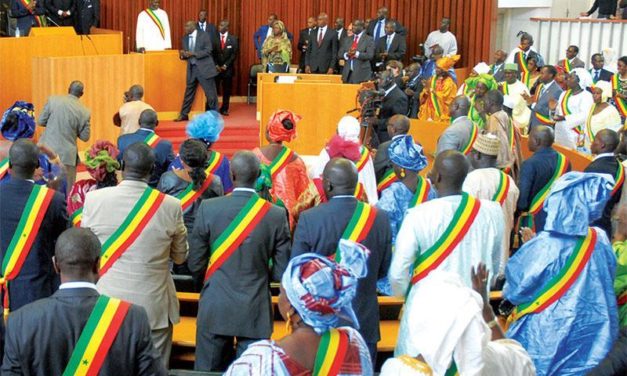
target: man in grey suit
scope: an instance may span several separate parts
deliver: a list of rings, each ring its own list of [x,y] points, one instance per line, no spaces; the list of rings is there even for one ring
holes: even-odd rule
[[[361,20],[355,20],[353,23],[353,29],[354,37],[346,39],[340,49],[338,56],[342,58],[346,61],[342,74],[342,79],[344,83],[358,84],[370,80],[372,76],[371,60],[374,58],[375,46],[373,38],[364,32],[364,22]]]
[[[89,140],[90,136],[90,111],[78,100],[83,96],[84,90],[84,84],[79,81],[73,81],[69,87],[67,96],[53,96],[49,97],[39,118],[39,125],[46,128],[43,133],[40,142],[48,147],[58,154],[61,161],[65,166],[67,173],[67,192],[69,193],[76,179],[76,166],[79,161],[77,143],[77,138],[85,142]]]
[[[305,73],[328,74],[332,74],[337,61],[338,43],[337,33],[328,26],[328,14],[322,13],[318,16],[317,25],[317,29],[314,30],[309,37],[309,41],[305,61]]]
[[[437,143],[436,156],[442,152],[448,150],[456,150],[462,152],[465,147],[468,143],[471,135],[473,125],[471,120],[467,116],[469,112],[471,104],[467,97],[462,95],[455,98],[449,109],[449,114],[451,119],[451,123],[441,135]]]
[[[269,280],[279,281],[289,261],[290,245],[290,233],[285,210],[269,203],[268,211],[252,229],[241,243],[233,243],[234,250],[223,259],[213,261],[213,265],[218,265],[214,271],[207,273],[210,258],[215,251],[222,235],[231,231],[231,227],[240,216],[251,213],[242,211],[251,200],[259,199],[254,189],[260,170],[260,162],[252,152],[244,151],[235,154],[231,162],[231,172],[235,188],[231,195],[204,201],[197,212],[193,230],[189,238],[190,250],[188,267],[199,281],[205,280],[200,297],[197,321],[195,364],[195,369],[201,371],[224,371],[235,355],[239,357],[250,344],[260,339],[270,338],[273,328],[273,320]],[[234,338],[237,343],[237,354],[233,354]]]
[[[410,121],[408,117],[403,115],[394,115],[387,121],[387,130],[390,140],[384,142],[379,145],[373,161],[377,182],[380,182],[384,176],[386,172],[393,168],[392,164],[389,157],[389,147],[393,140],[407,134],[410,128]]]
[[[539,79],[542,85],[537,88],[538,92],[533,97],[528,95],[523,94],[523,97],[531,109],[531,113],[529,133],[531,132],[532,128],[538,125],[547,125],[554,126],[554,122],[551,119],[549,106],[549,102],[553,100],[557,101],[563,91],[559,85],[555,82],[555,76],[557,75],[557,71],[555,67],[550,65],[545,65],[541,70],[541,75]]]
[[[61,375],[66,370],[80,337],[100,296],[95,284],[98,279],[99,261],[101,246],[99,239],[88,229],[73,228],[66,231],[59,237],[53,259],[55,271],[60,274],[62,285],[51,297],[42,299],[28,305],[11,314],[8,323],[6,335],[6,345],[2,369],[2,375]],[[131,304],[113,341],[105,356],[99,375],[168,375],[164,367],[150,337],[150,328],[145,309]]]
[[[503,82],[505,79],[505,75],[504,71],[505,61],[507,58],[507,53],[502,50],[497,50],[494,55],[495,61],[490,67],[489,73],[493,76],[497,83]]]
[[[123,253],[99,279],[98,288],[101,293],[142,306],[147,312],[150,324],[152,340],[166,366],[169,360],[172,340],[173,325],[179,322],[179,305],[173,280],[169,268],[170,259],[176,264],[182,264],[187,258],[187,232],[184,223],[180,201],[172,196],[164,195],[160,204],[146,225]],[[92,230],[103,244],[122,226],[133,209],[146,192],[155,192],[147,186],[155,163],[155,156],[153,150],[143,142],[136,142],[124,152],[122,176],[124,180],[116,187],[103,188],[86,195],[81,226]]]
[[[175,121],[186,121],[194,101],[197,88],[199,84],[205,93],[206,99],[205,110],[218,110],[218,104],[217,91],[215,83],[215,78],[219,73],[213,59],[213,49],[211,38],[208,33],[202,32],[198,32],[196,22],[192,21],[188,21],[185,25],[185,30],[186,34],[182,39],[182,43],[183,49],[180,53],[180,59],[187,61],[187,71],[186,88],[181,111],[178,117]]]

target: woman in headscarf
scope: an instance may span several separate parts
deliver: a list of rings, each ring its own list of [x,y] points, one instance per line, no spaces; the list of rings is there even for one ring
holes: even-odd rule
[[[314,180],[322,201],[326,201],[322,187],[322,174],[327,163],[333,158],[343,158],[348,159],[355,163],[358,171],[358,183],[355,194],[356,198],[361,201],[374,205],[378,200],[377,184],[373,161],[369,150],[360,143],[360,125],[358,120],[351,116],[345,116],[340,119],[337,129],[337,134],[332,137],[324,148],[320,153],[317,164],[313,174]]]
[[[215,111],[210,111],[196,116],[187,124],[186,131],[188,137],[202,141],[206,145],[207,153],[207,167],[205,171],[207,175],[212,174],[218,176],[222,184],[224,193],[227,194],[232,191],[233,187],[230,175],[230,165],[228,159],[221,153],[212,149],[213,144],[219,139],[221,133],[224,128],[224,119]],[[169,170],[183,169],[183,164],[179,155],[177,156],[170,166]]]
[[[474,91],[469,98],[471,103],[468,118],[482,130],[485,126],[484,102],[485,93],[498,88],[498,84],[491,74],[481,74],[471,79],[469,86],[474,87]]]
[[[437,60],[435,74],[429,81],[424,83],[424,88],[420,96],[420,104],[421,102],[419,117],[420,120],[429,120],[439,122],[447,122],[450,120],[449,111],[449,107],[455,98],[457,90],[457,86],[451,77],[449,71],[461,57],[458,55],[443,57]]]
[[[556,121],[555,128],[555,143],[568,148],[575,150],[584,146],[585,123],[594,101],[591,93],[587,89],[592,85],[592,78],[589,72],[582,68],[575,68],[566,77],[567,90],[561,93],[558,101],[552,100],[549,101],[549,108],[556,113],[552,117]]]
[[[291,260],[282,278],[278,306],[281,315],[286,321],[288,335],[279,341],[263,340],[253,344],[230,366],[225,375],[230,376],[256,376],[323,375],[334,374],[342,376],[353,375],[373,376],[373,370],[368,349],[363,339],[356,329],[359,325],[351,304],[356,292],[358,280],[367,274],[367,259],[369,251],[359,244],[342,239],[338,246],[341,257],[339,264],[328,258],[311,253],[300,255]],[[352,327],[344,326],[340,327],[340,320],[352,322]]]
[[[587,117],[584,131],[585,141],[584,151],[590,154],[590,147],[596,135],[600,130],[608,128],[618,132],[623,128],[618,110],[612,105],[608,101],[612,94],[611,83],[601,80],[591,86],[591,90],[594,103]]]
[[[105,140],[100,140],[94,144],[85,153],[84,163],[91,178],[77,181],[72,187],[67,198],[67,209],[68,213],[71,217],[73,224],[78,227],[80,224],[82,209],[85,199],[86,193],[102,188],[115,186],[118,184],[117,171],[120,170],[120,164],[117,159],[119,152],[117,148],[111,143]]]
[[[262,65],[265,67],[266,71],[275,72],[288,72],[291,61],[292,53],[292,48],[291,43],[287,36],[286,29],[283,22],[277,19],[272,25],[272,35],[267,38],[263,44],[262,49]]]
[[[273,201],[285,207],[288,212],[291,231],[295,228],[300,213],[314,206],[319,199],[315,187],[309,177],[306,166],[302,159],[288,147],[282,143],[289,142],[296,138],[296,126],[302,117],[289,111],[279,110],[272,115],[266,129],[266,140],[270,143],[260,148],[255,148],[253,152],[265,167],[261,170],[267,180],[272,181],[269,191]]]
[[[484,62],[480,62],[473,68],[469,74],[468,78],[459,87],[457,92],[457,96],[466,95],[469,99],[473,93],[475,88],[474,85],[476,82],[472,79],[482,74],[488,74],[490,71],[490,66]]]

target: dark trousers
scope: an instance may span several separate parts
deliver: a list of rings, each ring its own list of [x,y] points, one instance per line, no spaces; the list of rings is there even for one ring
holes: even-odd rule
[[[373,370],[376,365],[377,357],[377,342],[367,342],[366,344],[367,346],[371,357],[373,368]]]
[[[182,116],[188,116],[195,98],[196,91],[199,84],[202,88],[206,97],[206,101],[205,110],[217,110],[217,102],[218,104],[216,87],[214,78],[205,78],[201,75],[197,66],[195,65],[191,65],[191,72],[188,73],[187,82],[181,113]]]
[[[197,330],[196,338],[195,365],[194,369],[197,371],[203,371],[224,372],[233,361],[241,356],[250,344],[260,340],[256,339],[241,337],[225,336],[209,333],[199,327]]]
[[[232,91],[233,76],[233,72],[224,72],[219,74],[216,78],[216,86],[219,90],[220,86],[222,90],[222,104],[220,107],[220,111],[227,111],[228,113],[230,103],[230,99]]]

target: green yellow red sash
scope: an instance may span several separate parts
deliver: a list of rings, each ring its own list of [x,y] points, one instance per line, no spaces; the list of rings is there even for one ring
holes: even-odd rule
[[[335,376],[339,374],[348,350],[350,343],[348,333],[340,329],[331,328],[328,332],[326,332],[321,336],[319,346],[316,355],[313,372],[312,373],[313,376]]]
[[[367,198],[365,195],[365,190],[364,185],[360,182],[358,182],[355,189],[354,196],[356,198],[359,200],[366,200]]]
[[[100,276],[104,275],[111,267],[134,242],[140,235],[144,229],[158,210],[164,199],[165,195],[154,189],[147,187],[144,192],[125,219],[120,226],[104,243],[101,250],[100,269]]]
[[[23,265],[31,250],[51,201],[54,196],[55,191],[40,185],[34,185],[32,190],[27,200],[16,229],[6,250],[3,258],[0,282],[4,289],[4,314],[7,315],[9,311],[9,282],[17,277],[20,272]]]
[[[563,268],[548,282],[531,302],[517,306],[512,313],[508,321],[513,322],[528,314],[541,312],[548,307],[561,298],[575,282],[587,264],[595,248],[597,240],[597,234],[594,229],[589,228],[588,233],[585,237],[581,237],[577,243],[574,250],[567,260]]]
[[[358,202],[349,222],[342,235],[341,239],[349,240],[357,243],[361,243],[366,238],[374,223],[377,213],[376,209],[368,204],[362,202]],[[341,260],[340,252],[336,252],[335,257],[336,263]]]
[[[560,105],[561,111],[562,111],[562,115],[565,116],[569,115],[572,113],[569,107],[568,103],[572,95],[572,90],[568,89],[570,90],[567,90]]]
[[[362,146],[360,150],[360,157],[358,161],[355,164],[357,168],[358,172],[361,172],[365,166],[368,161],[370,156],[370,152],[369,151],[366,147]]]
[[[205,282],[214,274],[244,241],[250,234],[264,217],[273,205],[269,202],[265,200],[254,193],[248,201],[224,231],[211,245],[211,254],[208,267],[205,276]]]
[[[165,30],[163,25],[161,21],[153,10],[149,8],[144,9],[148,15],[158,28],[162,37],[164,40],[166,39]]]
[[[616,95],[614,99],[616,106],[620,113],[622,117],[627,117],[627,99],[621,98],[620,98]],[[617,94],[620,92],[619,89],[619,81],[620,83],[619,77],[619,73],[616,73],[616,74],[612,76],[612,87],[613,91]]]
[[[279,153],[270,164],[269,166],[272,179],[275,179],[277,174],[283,170],[289,163],[294,155],[294,152],[289,148],[284,145],[282,149]]]
[[[445,375],[443,376],[459,376],[460,374],[458,371],[457,366],[454,360],[453,359],[451,364],[445,373]]]
[[[595,138],[595,134],[593,133],[591,124],[592,122],[592,117],[593,117],[596,106],[596,104],[594,104],[590,110],[590,111],[586,120],[586,129],[587,135],[591,143],[593,142]]]
[[[524,51],[520,51],[516,53],[516,60],[521,70],[521,81],[528,87],[529,87],[530,73],[527,63],[524,57]]]
[[[381,193],[386,189],[393,183],[397,181],[398,181],[398,179],[393,169],[388,169],[385,173],[380,182],[378,183],[377,188],[378,192]]]
[[[566,73],[570,73],[572,71],[572,67],[571,63],[568,59],[564,59],[564,68]]]
[[[544,125],[555,125],[555,121],[550,118],[550,117],[539,113],[534,111],[534,115],[539,122]]]
[[[181,202],[182,211],[186,211],[209,187],[214,179],[214,175],[208,175],[201,186],[198,190],[194,190],[194,183],[190,183],[187,188],[176,196]]]
[[[73,212],[71,216],[72,225],[75,227],[80,227],[81,225],[82,217],[83,207],[81,207]]]
[[[430,87],[430,100],[434,108],[436,117],[440,118],[441,116],[441,109],[437,100],[437,97],[435,93],[436,92],[437,82],[437,75],[434,75],[431,80]]]
[[[621,162],[617,160],[618,165],[617,170],[614,177],[615,183],[615,184],[611,192],[611,196],[614,196],[623,185],[625,179],[625,175],[624,168]]]
[[[427,179],[421,176],[418,176],[418,181],[415,192],[409,205],[409,208],[412,208],[427,201],[431,189],[431,185]]]
[[[47,25],[46,18],[43,16],[34,14],[34,12],[30,10],[29,6],[32,1],[33,0],[20,0],[20,1],[26,10],[27,9],[32,16],[33,16],[38,27],[44,27]]]
[[[412,275],[411,283],[415,284],[427,276],[432,271],[436,269],[447,258],[463,239],[474,222],[481,206],[480,201],[466,193],[462,193],[462,196],[460,204],[447,228],[434,245],[418,256]]]
[[[627,304],[627,290],[624,290],[617,298],[617,305],[620,306]]]
[[[9,168],[9,158],[5,158],[4,160],[0,161],[0,180],[2,180],[8,172]]]
[[[508,120],[508,132],[509,150],[514,150],[515,132],[515,127],[510,117]]]
[[[503,82],[501,86],[501,91],[503,95],[509,95],[509,86],[507,82]]]
[[[98,375],[101,368],[116,337],[130,307],[130,303],[102,295],[98,299],[81,333],[62,376],[67,376]]]
[[[161,140],[161,138],[155,133],[153,132],[147,136],[144,140],[144,143],[154,149],[158,144]]]
[[[499,184],[497,190],[495,194],[492,198],[492,201],[498,202],[501,205],[503,205],[507,197],[509,191],[510,183],[510,178],[507,174],[502,171],[499,171]]]
[[[466,155],[468,155],[472,149],[472,147],[477,138],[479,129],[477,125],[473,122],[471,122],[471,133],[468,141],[466,145],[462,148],[461,152]]]

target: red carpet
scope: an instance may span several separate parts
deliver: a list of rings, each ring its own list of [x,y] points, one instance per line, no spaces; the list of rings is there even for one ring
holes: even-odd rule
[[[229,158],[236,152],[240,150],[251,150],[259,145],[259,126],[256,120],[256,105],[243,103],[231,103],[230,116],[225,116],[225,128],[222,133],[219,140],[211,149],[224,153]],[[188,138],[185,132],[186,121],[177,123],[170,120],[162,120],[156,130],[156,133],[160,136],[173,142],[175,152],[177,152],[181,143]]]

